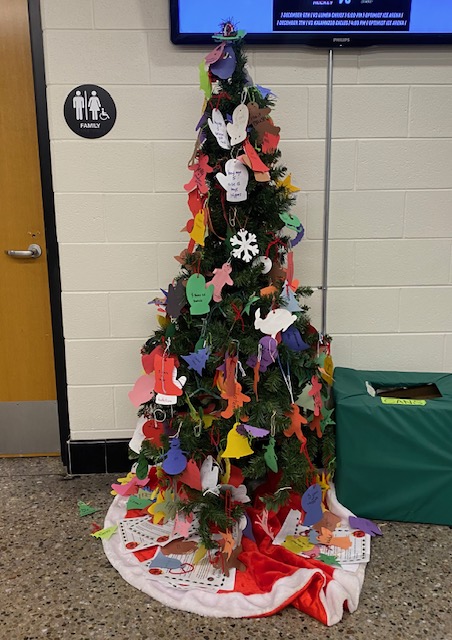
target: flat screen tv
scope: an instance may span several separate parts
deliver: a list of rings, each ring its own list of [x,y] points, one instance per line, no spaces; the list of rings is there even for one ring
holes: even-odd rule
[[[294,44],[327,47],[358,47],[378,45],[452,44],[452,0],[224,0],[170,0],[171,24],[171,41],[176,44],[212,44],[212,33],[218,32],[220,23],[230,19],[239,28],[247,32],[246,42],[250,44]]]

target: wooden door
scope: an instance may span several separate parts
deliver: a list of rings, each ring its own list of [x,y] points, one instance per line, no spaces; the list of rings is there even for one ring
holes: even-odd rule
[[[40,171],[27,0],[1,0],[0,5],[0,298],[0,455],[52,453],[59,450],[59,445],[53,346]],[[9,250],[25,251],[32,244],[39,245],[43,254],[37,258],[12,257],[5,252]]]

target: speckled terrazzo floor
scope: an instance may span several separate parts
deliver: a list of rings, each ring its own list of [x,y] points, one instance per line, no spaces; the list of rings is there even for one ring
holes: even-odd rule
[[[0,459],[0,481],[2,501],[0,516],[0,640],[74,639],[119,640],[171,639],[211,640],[217,638],[232,640],[286,639],[319,640],[423,639],[452,640],[452,529],[448,527],[394,523],[384,524],[384,537],[373,542],[372,558],[367,570],[359,610],[329,629],[292,608],[272,617],[258,620],[209,619],[169,609],[152,600],[123,581],[104,556],[101,543],[89,536],[90,517],[78,517],[77,500],[87,501],[101,509],[96,520],[101,523],[111,500],[109,486],[116,476],[94,475],[65,479],[65,470],[56,458]]]

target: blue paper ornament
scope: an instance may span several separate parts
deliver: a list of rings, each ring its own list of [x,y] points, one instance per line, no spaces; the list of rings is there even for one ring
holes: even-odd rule
[[[170,444],[170,449],[166,452],[162,466],[163,470],[169,475],[176,475],[182,473],[185,469],[187,465],[187,460],[180,448],[180,439],[176,437],[171,439]]]
[[[305,342],[302,338],[300,333],[298,329],[292,325],[287,330],[282,332],[282,342],[291,350],[296,352],[300,352],[309,349],[310,345]]]
[[[314,484],[309,487],[304,493],[301,499],[301,506],[305,513],[305,517],[303,521],[303,526],[311,526],[322,520],[323,513],[321,505],[322,499],[322,491],[320,485]]]

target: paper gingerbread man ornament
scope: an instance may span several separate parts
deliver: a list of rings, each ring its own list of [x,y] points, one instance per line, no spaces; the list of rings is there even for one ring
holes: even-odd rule
[[[222,298],[221,294],[222,288],[226,285],[234,285],[233,281],[230,275],[232,271],[232,267],[230,263],[226,262],[222,266],[221,268],[217,268],[213,270],[214,275],[212,279],[205,286],[214,285],[213,300],[216,302],[221,302]]]
[[[269,133],[275,136],[279,134],[281,128],[275,126],[271,118],[267,117],[271,111],[270,107],[260,108],[258,104],[254,102],[251,102],[246,105],[249,111],[249,120],[251,124],[257,132],[259,142],[262,142],[265,133]]]
[[[189,170],[194,172],[194,173],[190,181],[184,185],[184,189],[189,192],[197,188],[201,194],[207,193],[209,189],[206,183],[206,175],[213,172],[213,168],[208,165],[209,158],[205,153],[198,156],[198,162],[188,167]]]

